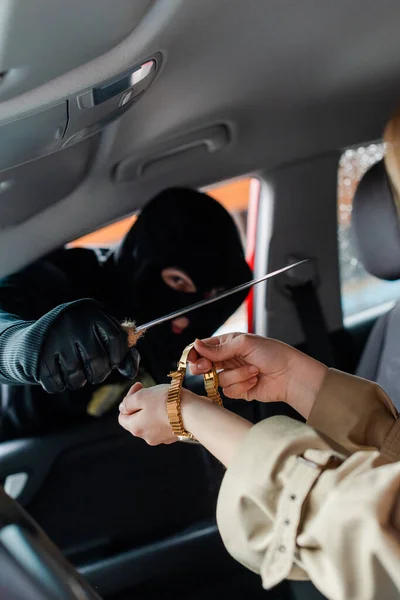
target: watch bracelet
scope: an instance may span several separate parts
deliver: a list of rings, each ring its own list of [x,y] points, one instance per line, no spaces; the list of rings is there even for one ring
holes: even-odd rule
[[[181,392],[184,374],[183,372],[177,371],[168,374],[171,378],[171,382],[168,390],[167,407],[168,418],[172,429],[175,435],[179,436],[183,436],[186,432],[184,428],[181,412]]]
[[[218,375],[214,367],[210,372],[209,372],[204,375],[204,384],[207,396],[211,400],[213,404],[223,407],[222,399],[218,390]]]
[[[198,443],[195,437],[189,432],[185,430],[182,417],[181,408],[181,397],[183,381],[186,373],[186,365],[188,354],[195,344],[191,344],[185,348],[179,361],[177,371],[172,372],[167,376],[171,377],[171,382],[168,390],[167,407],[168,419],[174,434],[178,437],[179,441],[185,441]],[[222,400],[218,390],[218,375],[214,367],[211,371],[203,375],[205,389],[207,396],[213,404],[223,406]]]

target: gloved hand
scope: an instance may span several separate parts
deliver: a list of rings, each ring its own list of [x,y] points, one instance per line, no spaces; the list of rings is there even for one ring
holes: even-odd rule
[[[6,383],[39,383],[48,393],[59,393],[65,389],[78,390],[86,384],[100,384],[115,369],[125,376],[132,379],[137,375],[140,357],[135,348],[129,349],[127,335],[115,319],[101,310],[100,306],[95,300],[85,299],[58,306],[35,322],[18,321],[0,335],[0,362],[1,380]]]

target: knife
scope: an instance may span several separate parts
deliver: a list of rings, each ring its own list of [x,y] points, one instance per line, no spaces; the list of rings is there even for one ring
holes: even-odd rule
[[[127,331],[129,338],[128,342],[130,346],[135,345],[137,340],[150,328],[163,323],[177,318],[190,312],[211,304],[229,296],[247,289],[257,284],[290,270],[307,262],[310,259],[304,259],[255,279],[220,293],[217,295],[198,302],[178,310],[152,320],[144,324],[137,326],[131,322],[127,322],[123,323],[123,327]]]

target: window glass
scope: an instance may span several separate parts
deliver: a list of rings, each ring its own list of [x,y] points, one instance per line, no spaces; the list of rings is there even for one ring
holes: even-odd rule
[[[358,184],[363,175],[374,163],[383,158],[385,151],[385,144],[379,143],[346,150],[340,159],[338,175],[338,227],[339,249],[339,262],[341,281],[341,294],[344,322],[348,325],[387,310],[393,303],[400,299],[400,282],[390,282],[382,281],[368,274],[357,257],[351,225],[352,204],[355,191]]]
[[[243,178],[232,182],[224,183],[212,186],[204,190],[211,196],[218,201],[230,212],[236,223],[240,232],[244,247],[246,246],[247,212],[252,185],[256,180],[252,178]],[[123,237],[135,221],[137,216],[133,215],[78,239],[69,244],[70,247],[97,247],[107,249],[118,243]],[[247,331],[247,317],[246,304],[244,303],[238,310],[224,325],[217,333],[226,333],[232,331]]]
[[[225,184],[221,184],[209,189],[205,190],[210,195],[223,204],[233,217],[240,232],[244,248],[246,248],[247,242],[246,238],[248,206],[254,179],[249,178],[245,178],[234,182]],[[216,333],[218,335],[238,331],[247,332],[248,328],[247,307],[246,301],[239,308],[225,323]]]
[[[71,247],[94,247],[109,248],[118,243],[128,231],[135,221],[137,217],[135,214],[129,217],[100,229],[99,229],[68,244]]]

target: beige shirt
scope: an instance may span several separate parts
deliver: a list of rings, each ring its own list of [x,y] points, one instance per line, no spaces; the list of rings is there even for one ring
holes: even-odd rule
[[[310,579],[329,600],[399,600],[400,594],[400,461],[400,417],[387,396],[377,385],[330,369],[309,418],[307,425],[283,416],[270,418],[251,428],[225,475],[218,499],[217,520],[223,541],[230,554],[249,569],[260,574],[264,588],[270,588],[284,579]]]

